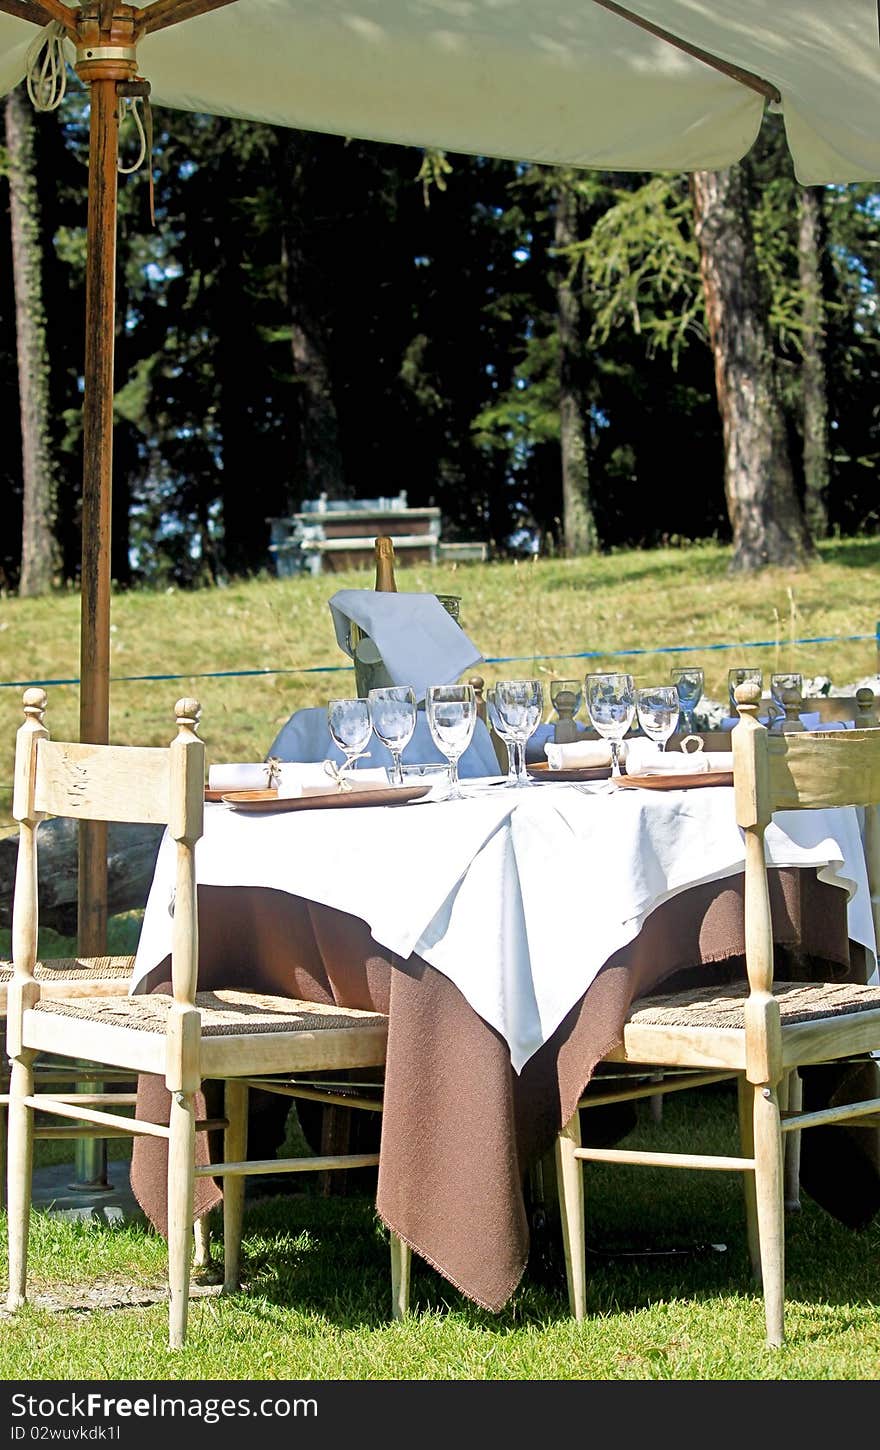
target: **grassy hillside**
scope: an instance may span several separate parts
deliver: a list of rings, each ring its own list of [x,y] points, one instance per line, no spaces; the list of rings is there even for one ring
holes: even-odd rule
[[[486,656],[522,656],[514,662],[484,666],[486,680],[534,673],[545,679],[625,664],[644,684],[666,679],[671,665],[687,661],[705,667],[707,695],[725,698],[727,668],[740,662],[828,675],[841,686],[876,670],[873,641],[789,646],[791,639],[873,634],[878,616],[880,539],[829,542],[808,571],[767,571],[755,579],[728,575],[729,550],[716,546],[619,553],[588,560],[413,568],[398,571],[402,589],[461,595],[461,624]],[[173,701],[190,692],[201,700],[209,762],[263,758],[277,730],[294,709],[354,690],[354,677],[335,641],[327,599],[339,587],[370,587],[372,576],[361,571],[315,579],[262,579],[204,592],[121,593],[112,603],[112,676],[177,675],[182,679],[115,681],[111,688],[111,734],[115,741],[160,744],[170,739]],[[44,600],[0,600],[0,683],[77,677],[79,665],[79,597],[71,591]],[[20,720],[20,688],[0,688],[0,823],[8,821],[14,732]],[[55,737],[77,738],[78,687],[50,686],[49,726]],[[213,671],[273,670],[264,676],[198,678]],[[713,644],[769,641],[762,648],[715,650]],[[687,656],[661,652],[675,644],[696,647]],[[596,659],[565,660],[563,655],[599,651]],[[324,666],[336,666],[335,673],[290,673]],[[624,657],[618,652],[641,649],[660,652]]]

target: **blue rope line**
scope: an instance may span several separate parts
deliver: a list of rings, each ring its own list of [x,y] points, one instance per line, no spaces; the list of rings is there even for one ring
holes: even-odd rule
[[[243,670],[214,671],[210,672],[195,672],[183,674],[157,674],[126,676],[111,676],[109,680],[113,683],[130,682],[152,682],[188,679],[259,676],[279,674],[298,674],[346,671],[354,666],[336,666]],[[79,676],[68,678],[42,679],[22,681],[0,682],[0,688],[25,688],[33,686],[75,685],[81,684]]]
[[[558,660],[640,656],[658,654],[719,651],[734,649],[775,648],[780,640],[765,640],[697,645],[684,645],[618,650],[585,651],[573,653],[533,654],[514,656],[484,657],[484,663],[492,664],[544,659]],[[340,672],[351,670],[353,665],[326,666],[197,672],[178,674],[168,673],[109,677],[112,682],[153,682],[207,678],[226,678]],[[857,642],[875,640],[880,648],[880,627],[876,634],[808,637],[785,641],[785,645],[845,642]],[[80,684],[80,677],[61,678],[0,682],[0,688],[21,688]]]
[[[587,651],[565,654],[508,656],[504,657],[484,657],[484,663],[490,664],[542,659],[580,659],[637,656],[652,654],[719,651],[724,650],[775,647],[782,641],[766,640],[685,646],[668,646],[622,650]],[[880,646],[880,636],[864,635],[813,637],[784,641],[785,645],[876,640]]]

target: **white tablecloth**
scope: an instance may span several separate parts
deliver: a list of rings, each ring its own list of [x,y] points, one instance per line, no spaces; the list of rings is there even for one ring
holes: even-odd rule
[[[656,792],[551,783],[524,789],[493,786],[464,801],[245,815],[220,804],[206,806],[205,832],[196,849],[197,880],[205,886],[270,886],[353,914],[367,922],[377,943],[405,958],[415,952],[453,981],[476,1012],[505,1038],[517,1073],[555,1029],[612,954],[635,937],[648,914],[663,901],[690,886],[738,873],[744,866],[743,838],[735,822],[732,787]],[[849,937],[876,952],[858,813],[848,809],[779,813],[766,832],[767,859],[773,866],[816,867],[821,878],[847,890]],[[174,846],[167,837],[161,845],[131,983],[134,989],[170,952]]]

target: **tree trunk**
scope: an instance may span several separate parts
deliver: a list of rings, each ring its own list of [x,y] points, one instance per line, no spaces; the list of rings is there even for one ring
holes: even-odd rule
[[[310,254],[300,213],[306,196],[296,146],[303,144],[297,137],[286,144],[282,172],[285,195],[283,263],[291,325],[291,343],[294,387],[297,398],[298,444],[295,477],[297,501],[325,494],[332,499],[352,496],[346,484],[329,358],[325,308],[321,304],[321,272]]]
[[[42,291],[40,228],[35,159],[35,127],[29,102],[20,88],[8,94],[5,112],[8,164],[22,446],[23,490],[21,571],[19,589],[21,596],[36,596],[49,591],[56,570],[57,554],[54,533],[56,506],[56,485],[51,452],[49,422],[49,365]]]
[[[794,486],[784,415],[778,390],[772,344],[762,300],[750,222],[743,166],[737,165],[722,171],[692,173],[691,187],[695,211],[695,222],[724,443],[725,496],[733,535],[732,571],[755,571],[768,565],[801,566],[814,551]]]
[[[570,259],[563,255],[558,258],[557,296],[559,351],[559,395],[564,549],[568,558],[596,552],[599,545],[590,492],[588,436],[588,403],[586,395],[582,308],[579,293],[572,280]],[[562,184],[556,194],[554,240],[556,249],[568,248],[578,240],[578,204],[576,195]]]
[[[805,487],[804,508],[808,525],[814,538],[825,538],[828,532],[828,494],[829,476],[827,378],[825,364],[825,316],[821,264],[824,247],[824,226],[823,193],[819,188],[804,188],[801,193],[798,246],[800,283],[803,296],[804,350],[802,365],[803,409],[803,460]]]
[[[244,286],[245,237],[240,227],[223,240],[223,255],[217,268],[220,303],[216,354],[219,416],[222,445],[223,562],[229,575],[243,575],[266,564],[268,542],[267,509],[265,505],[267,482],[259,467],[259,449],[254,422],[250,381],[255,368],[251,357],[252,320],[242,303]],[[200,496],[199,512],[202,517],[203,547],[210,543],[207,528],[207,501]],[[207,567],[214,569],[217,562],[206,558]]]

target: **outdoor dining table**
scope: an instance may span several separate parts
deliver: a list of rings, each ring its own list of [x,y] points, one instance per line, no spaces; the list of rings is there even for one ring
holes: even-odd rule
[[[199,988],[250,987],[390,1014],[376,1203],[380,1218],[471,1300],[493,1311],[503,1306],[521,1279],[529,1254],[529,1224],[523,1188],[528,1167],[552,1146],[555,1133],[573,1111],[598,1062],[616,1042],[632,1001],[657,987],[743,973],[743,845],[730,786],[666,790],[621,789],[607,782],[584,784],[543,782],[530,788],[472,784],[464,801],[423,800],[342,810],[285,808],[255,815],[222,803],[206,805],[204,834],[196,847],[200,941]],[[876,947],[858,815],[853,808],[778,814],[766,833],[774,926],[781,976],[811,976],[818,961],[842,978],[875,971]],[[804,1146],[803,1185],[832,1212],[855,1225],[867,1221],[880,1204],[877,1136],[866,1129],[834,1136],[833,1171]],[[169,979],[174,845],[167,838],[160,849],[137,952],[132,991],[156,990]],[[165,1214],[165,1145],[154,1137],[135,1139],[131,1186],[150,1218],[161,1230]],[[205,1213],[221,1196],[213,1179],[197,1179],[196,1213]],[[140,1080],[140,1108],[154,1112],[165,1086],[156,1078]]]

